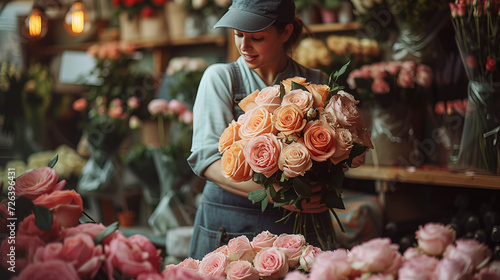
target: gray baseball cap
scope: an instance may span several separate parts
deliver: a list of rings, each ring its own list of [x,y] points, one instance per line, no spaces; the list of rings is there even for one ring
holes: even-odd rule
[[[226,27],[245,32],[258,32],[267,28],[276,22],[281,22],[287,24],[292,22],[295,16],[295,5],[293,0],[233,0],[231,5],[228,10],[215,25],[214,28]]]

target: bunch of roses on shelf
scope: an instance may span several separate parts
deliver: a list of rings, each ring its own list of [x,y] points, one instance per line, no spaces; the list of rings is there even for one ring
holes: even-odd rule
[[[306,243],[303,236],[298,234],[282,234],[278,236],[269,232],[265,231],[254,237],[251,242],[245,235],[231,239],[228,243],[209,253],[200,261],[188,258],[179,263],[166,266],[165,271],[183,270],[199,277],[218,277],[230,280],[243,279],[282,279],[286,280],[325,279],[498,279],[500,275],[500,261],[492,259],[492,252],[485,244],[473,239],[456,239],[455,231],[451,227],[438,223],[427,223],[415,232],[416,246],[408,248],[402,255],[397,244],[393,244],[389,238],[375,238],[355,246],[351,250],[341,249],[330,251],[323,251]]]
[[[163,13],[164,6],[168,0],[113,0],[111,2],[113,7],[117,9],[118,12],[126,12],[130,18],[132,15],[139,15],[142,17],[147,18],[153,16],[157,12]]]
[[[350,72],[348,79],[348,84],[351,89],[355,89],[358,97],[362,103],[373,103],[384,106],[396,103],[410,104],[420,97],[419,90],[428,88],[432,85],[433,79],[433,73],[429,66],[422,64],[418,64],[412,61],[391,61],[387,62],[380,62],[363,66]]]
[[[358,101],[336,84],[337,79],[345,70],[347,63],[340,71],[332,73],[329,85],[312,84],[300,77],[286,79],[279,85],[267,87],[261,90],[257,90],[242,100],[239,105],[245,113],[236,120],[232,121],[219,138],[219,150],[222,155],[222,175],[236,182],[252,180],[264,187],[249,194],[249,199],[255,203],[261,202],[263,212],[268,204],[268,197],[272,198],[275,207],[293,204],[296,209],[303,210],[303,204],[310,199],[314,189],[321,188],[321,201],[330,209],[337,208],[344,209],[341,193],[345,169],[357,167],[363,162],[367,147],[371,147],[370,132],[366,129],[356,105]],[[307,217],[297,213],[294,233],[302,233]],[[328,240],[332,240],[333,236],[327,237],[332,231],[325,229],[326,237],[317,235],[324,248],[328,247]],[[313,213],[310,221],[318,222]],[[282,219],[287,220],[293,211]]]

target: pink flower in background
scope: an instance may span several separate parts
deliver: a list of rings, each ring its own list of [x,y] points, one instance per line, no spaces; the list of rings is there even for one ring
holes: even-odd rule
[[[376,94],[384,94],[389,93],[390,89],[389,85],[387,83],[384,79],[375,79],[372,84],[371,87],[372,92]]]
[[[128,239],[130,243],[139,247],[139,249],[144,253],[142,254],[147,254],[146,258],[148,262],[152,264],[155,271],[159,271],[160,269],[161,261],[161,257],[159,256],[160,252],[156,247],[148,238],[143,235],[137,234],[130,236]]]
[[[134,115],[130,117],[129,122],[129,127],[132,129],[137,129],[141,127],[142,123],[142,122],[138,116]]]
[[[302,248],[302,252],[299,261],[300,266],[307,272],[310,271],[311,268],[317,255],[323,252],[320,248],[311,245],[307,245]]]
[[[432,274],[440,259],[427,255],[421,254],[410,258],[406,260],[401,267],[398,272],[398,276],[400,279],[411,280],[428,279],[432,279]]]
[[[351,273],[352,269],[350,264],[348,260],[348,252],[344,249],[338,249],[334,251],[326,251],[318,254],[315,258],[309,276],[310,279],[319,280],[325,280],[346,279]]]
[[[456,235],[455,231],[448,225],[446,226],[442,224],[436,223],[428,223],[423,226],[419,226],[419,228],[416,232],[416,237],[419,249],[425,253],[432,256],[438,256],[442,255],[448,245],[452,244],[455,241]]]
[[[266,248],[272,247],[272,246],[274,242],[277,238],[278,236],[268,231],[263,231],[252,239],[251,244],[253,248],[256,252],[258,252],[263,249]]]
[[[76,280],[80,279],[74,267],[70,263],[59,260],[51,260],[46,262],[40,263],[34,263],[28,266],[18,275],[17,280],[40,280],[55,279]]]
[[[32,263],[37,249],[38,248],[45,246],[45,242],[37,236],[22,235],[18,233],[15,240],[15,248],[14,252],[15,256],[13,256],[11,250],[12,244],[9,244],[9,238],[5,238],[1,243],[0,248],[1,257],[0,255],[1,264],[5,269],[9,269],[7,268],[15,265],[16,271],[21,271],[25,268],[31,263]]]
[[[215,253],[210,253],[205,256],[201,261],[199,265],[198,272],[200,275],[205,276],[225,277],[226,275],[225,271],[227,266],[229,262],[227,255],[221,252],[213,252]]]
[[[399,251],[399,246],[396,244],[391,244],[391,240],[388,238],[376,238],[358,245],[354,246],[349,253],[348,258],[352,268],[363,273],[380,273],[382,272],[395,275],[402,264],[403,260],[402,256]]]
[[[383,64],[375,64],[370,67],[371,71],[370,70],[371,75],[371,79],[372,78],[375,80],[384,79],[387,77],[387,73]]]
[[[179,115],[179,120],[184,123],[189,124],[191,124],[193,121],[193,115],[192,111],[186,110],[184,112]]]
[[[167,115],[169,112],[169,104],[167,100],[163,99],[154,99],[150,101],[148,105],[148,110],[151,115],[159,115],[157,114],[163,115]]]
[[[397,61],[390,61],[385,63],[385,70],[390,74],[394,76],[398,75],[397,74],[400,70],[401,66],[401,62]]]
[[[472,275],[469,274],[470,263],[465,260],[461,259],[456,259],[442,258],[438,263],[435,268],[433,272],[433,279],[461,280],[471,279]]]
[[[248,238],[244,235],[232,239],[228,241],[227,248],[227,254],[229,262],[240,260],[245,260],[251,262],[254,258],[256,253],[253,249]]]
[[[431,85],[433,80],[433,76],[432,71],[430,67],[426,65],[419,65],[416,70],[416,76],[415,80],[416,84],[421,86],[427,88]]]
[[[111,118],[116,118],[114,119],[121,118],[124,113],[124,111],[122,107],[111,107],[110,109],[109,107],[108,113]]]
[[[284,252],[274,247],[263,249],[256,254],[254,261],[254,265],[258,272],[261,278],[270,280],[274,279],[278,279],[285,276],[288,272],[289,268],[287,258]]]
[[[84,98],[79,98],[73,102],[72,107],[75,111],[82,111],[86,109],[88,105],[88,103],[86,99]]]
[[[439,115],[444,115],[446,112],[446,106],[444,101],[439,101],[435,104],[434,111],[435,113]]]
[[[75,227],[63,229],[61,230],[60,239],[66,238],[82,233],[88,234],[93,239],[95,239],[99,233],[107,228],[102,224],[90,223],[83,223]],[[116,231],[105,238],[104,237],[103,244],[108,245],[112,239],[120,237],[121,238],[125,238],[121,232]]]
[[[50,242],[55,240],[58,238],[60,230],[59,226],[58,226],[56,218],[53,219],[53,223],[50,230],[43,230],[39,228],[35,225],[35,215],[31,214],[20,222],[18,226],[17,235],[35,236],[39,236],[44,242]]]
[[[59,177],[55,170],[49,167],[44,167],[42,168],[38,168],[23,174],[17,178],[15,186],[16,196],[24,196],[32,200],[43,194],[47,194],[58,190],[62,190],[66,184],[66,180],[62,180],[58,182]]]
[[[284,280],[306,280],[308,279],[308,275],[301,272],[297,270],[296,270],[289,273],[285,276]]]
[[[415,85],[415,81],[413,76],[410,71],[405,70],[401,70],[398,75],[397,78],[397,85],[402,88],[413,88]]]
[[[226,279],[229,280],[259,280],[259,272],[253,266],[251,262],[243,260],[237,260],[239,261],[234,261],[229,263],[226,270]]]
[[[161,274],[157,273],[145,273],[138,275],[136,279],[134,280],[164,280],[164,278]]]
[[[134,97],[130,97],[127,101],[127,107],[131,109],[135,109],[139,108],[140,104],[140,100],[137,97],[133,96]]]
[[[166,280],[206,280],[207,278],[200,275],[192,270],[180,267],[176,267],[174,266],[169,269],[164,271],[162,274],[163,278],[161,279]]]
[[[287,257],[289,267],[292,268],[298,266],[300,258],[302,254],[302,248],[306,245],[306,241],[304,236],[299,234],[281,234],[275,241],[272,246],[283,251]]]
[[[454,259],[468,257],[472,262],[472,269],[478,270],[485,266],[490,260],[492,256],[492,252],[486,244],[480,242],[474,239],[459,239],[455,241],[455,245],[449,245],[446,249],[443,255],[444,257]]]
[[[187,110],[187,105],[179,100],[173,99],[171,100],[170,100],[168,104],[169,104],[168,108],[170,112],[176,115],[180,115],[181,114],[185,111]]]

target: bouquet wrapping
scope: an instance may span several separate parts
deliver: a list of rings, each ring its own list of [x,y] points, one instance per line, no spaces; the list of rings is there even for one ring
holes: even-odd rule
[[[255,203],[261,202],[263,212],[271,199],[274,207],[278,207],[292,204],[298,212],[286,212],[280,221],[287,221],[291,214],[295,213],[294,233],[301,233],[309,216],[317,227],[314,214],[303,214],[303,203],[310,201],[313,192],[321,191],[321,202],[335,214],[333,208],[344,209],[341,195],[344,171],[351,167],[356,167],[362,164],[367,147],[372,147],[370,135],[363,122],[357,107],[358,101],[336,84],[336,78],[345,71],[345,67],[331,75],[329,85],[309,84],[304,77],[295,77],[282,81],[280,85],[271,86],[254,92],[242,100],[239,105],[245,113],[231,122],[221,136],[219,142],[219,150],[222,154],[222,174],[236,183],[251,180],[265,187],[249,194],[249,199]],[[318,240],[323,247],[328,246],[333,231],[325,229],[323,237],[317,232]]]

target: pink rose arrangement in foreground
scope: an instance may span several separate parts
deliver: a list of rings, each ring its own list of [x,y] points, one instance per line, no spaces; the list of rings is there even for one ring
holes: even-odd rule
[[[315,186],[319,186],[322,193],[321,203],[325,204],[327,209],[344,208],[341,197],[342,187],[340,180],[334,180],[342,177],[345,169],[357,167],[363,162],[367,148],[372,148],[370,134],[362,120],[357,106],[358,102],[350,93],[325,85],[311,84],[301,77],[294,77],[283,81],[278,85],[267,87],[261,90],[257,90],[242,100],[239,105],[245,113],[229,124],[219,139],[219,150],[222,155],[222,175],[235,182],[247,181],[252,179],[265,188],[250,193],[249,200],[262,203],[262,209],[266,208],[269,195],[275,206],[294,205],[295,209],[302,210],[302,202],[311,197]],[[303,228],[299,221],[298,229]]]

